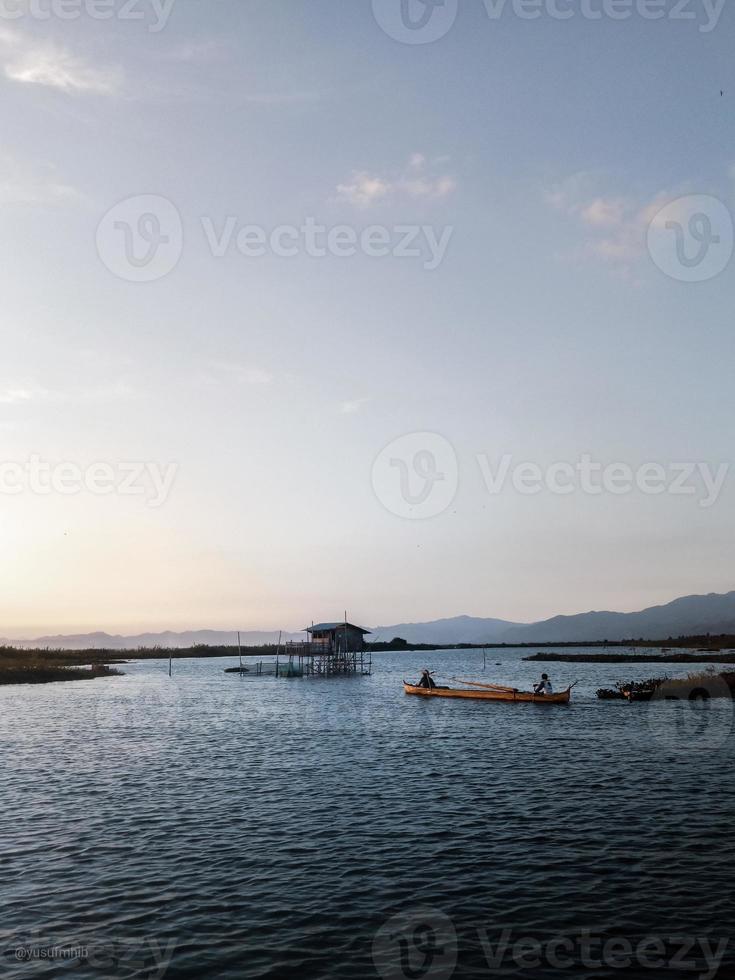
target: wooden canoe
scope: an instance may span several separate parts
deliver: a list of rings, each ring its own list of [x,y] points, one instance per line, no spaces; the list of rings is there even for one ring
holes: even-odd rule
[[[548,695],[539,695],[529,692],[506,690],[470,690],[455,688],[439,687],[431,689],[410,684],[404,680],[404,690],[407,695],[416,695],[424,697],[439,697],[510,702],[521,702],[545,704],[566,704],[570,702],[571,687],[561,692]]]

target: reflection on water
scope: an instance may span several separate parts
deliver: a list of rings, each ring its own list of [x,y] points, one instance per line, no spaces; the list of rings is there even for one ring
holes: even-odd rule
[[[130,665],[125,677],[83,683],[0,690],[3,917],[0,926],[3,977],[298,977],[507,976],[606,976],[582,947],[584,930],[600,944],[612,938],[634,945],[659,938],[683,936],[730,939],[735,872],[732,703],[597,703],[595,688],[653,673],[650,665],[551,665],[556,690],[579,678],[570,707],[431,700],[405,697],[400,680],[415,679],[427,662],[444,676],[482,676],[482,652],[378,655],[373,677],[314,681],[243,678],[222,673],[225,661],[176,661],[171,679],[163,662]],[[505,650],[484,676],[526,688],[544,668]],[[58,947],[54,961],[23,961],[24,951]],[[525,937],[531,944],[523,962],[513,944]],[[570,965],[552,963],[572,945]],[[610,975],[621,975],[606,953]]]

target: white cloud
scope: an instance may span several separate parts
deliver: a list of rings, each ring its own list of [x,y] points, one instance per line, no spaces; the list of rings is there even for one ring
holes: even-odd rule
[[[383,178],[364,172],[353,172],[349,182],[337,185],[338,198],[360,208],[366,208],[388,197],[392,190],[392,185]]]
[[[453,193],[457,186],[456,179],[449,174],[436,172],[436,161],[432,165],[422,153],[414,153],[402,171],[387,175],[374,174],[367,171],[354,171],[348,180],[336,186],[338,199],[361,209],[365,209],[389,199],[407,198],[433,200],[444,198]],[[446,158],[442,158],[442,163],[447,163]]]
[[[603,175],[580,172],[553,186],[545,195],[547,203],[554,209],[562,212],[579,224],[582,240],[581,248],[573,253],[575,257],[592,255],[619,268],[628,267],[645,254],[647,228],[654,216],[667,200],[667,196],[662,193],[647,201],[628,196],[614,196],[604,193],[604,179]]]
[[[413,180],[407,179],[398,184],[398,187],[413,197],[442,198],[452,193],[456,188],[456,181],[451,176],[443,176],[436,178],[419,177]]]
[[[574,174],[555,184],[545,192],[546,201],[554,209],[571,213],[576,213],[589,201],[599,194],[601,180],[600,175],[582,171]]]
[[[105,384],[96,386],[74,385],[50,388],[37,383],[24,380],[20,382],[12,382],[0,383],[0,405],[29,405],[37,403],[94,403],[127,400],[137,395],[135,389],[123,380],[115,380]]]
[[[589,224],[596,226],[617,226],[623,222],[627,205],[623,199],[613,199],[597,198],[581,211],[581,218]]]
[[[5,385],[0,385],[0,404],[6,405],[27,404],[31,402],[46,399],[49,395],[48,391],[36,385],[28,384],[7,384]]]
[[[0,207],[10,205],[47,205],[60,204],[82,200],[83,196],[76,188],[59,180],[52,168],[47,168],[45,172],[38,169],[33,170],[28,166],[22,164],[6,154],[0,154]]]
[[[357,414],[365,405],[369,403],[371,399],[368,397],[364,397],[342,402],[340,406],[340,414],[350,415]]]
[[[0,27],[0,62],[5,77],[15,82],[49,87],[70,93],[113,94],[120,88],[122,77],[120,70],[114,67],[99,68],[88,64],[65,48],[52,41],[38,42],[19,32]]]

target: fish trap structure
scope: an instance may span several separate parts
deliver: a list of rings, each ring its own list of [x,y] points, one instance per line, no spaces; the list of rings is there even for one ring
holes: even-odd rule
[[[372,653],[366,646],[364,638],[371,631],[346,621],[338,623],[327,623],[313,624],[305,629],[308,639],[286,643],[285,652],[288,662],[292,664],[297,676],[313,678],[337,676],[366,676],[372,673]]]
[[[236,674],[253,678],[261,677],[292,678],[303,676],[303,672],[299,664],[291,658],[284,659],[279,657],[274,661],[258,661],[246,666],[242,665],[238,667],[225,669],[225,673]]]

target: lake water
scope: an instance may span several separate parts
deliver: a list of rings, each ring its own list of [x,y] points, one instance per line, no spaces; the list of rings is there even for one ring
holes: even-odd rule
[[[688,963],[679,976],[712,976],[718,948],[732,965],[735,870],[732,702],[635,704],[596,701],[595,688],[659,672],[654,665],[522,664],[520,653],[491,651],[483,674],[481,651],[375,655],[373,676],[325,681],[245,678],[222,673],[232,660],[175,661],[172,679],[163,661],[129,664],[124,677],[80,683],[0,688],[0,878],[1,884],[0,969],[2,977],[355,978],[620,976],[628,954],[628,975],[657,977]],[[527,687],[545,668],[558,689],[579,678],[570,707],[416,699],[403,694],[401,679],[416,679],[425,664],[444,676],[468,676]],[[672,664],[672,676],[693,669]]]

